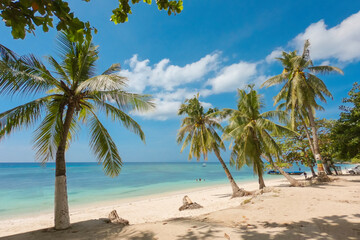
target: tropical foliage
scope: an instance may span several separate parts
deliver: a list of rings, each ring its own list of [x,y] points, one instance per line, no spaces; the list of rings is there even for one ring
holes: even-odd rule
[[[237,105],[237,109],[223,109],[222,114],[223,117],[229,117],[229,123],[224,129],[224,139],[233,141],[230,146],[232,150],[230,158],[230,163],[239,169],[245,165],[251,166],[259,178],[259,186],[261,190],[265,185],[263,178],[264,164],[261,158],[263,156],[280,155],[281,149],[270,134],[281,135],[284,133],[294,133],[289,129],[270,120],[276,118],[279,122],[286,123],[287,121],[287,114],[282,111],[270,111],[261,113],[261,110],[264,106],[263,102],[259,94],[253,88],[253,86],[249,86],[250,90],[248,93],[244,90],[238,90],[239,99]]]
[[[318,171],[324,173],[323,165],[319,147],[317,132],[315,121],[315,111],[323,108],[317,103],[317,99],[323,102],[327,102],[325,97],[333,97],[322,80],[315,75],[318,73],[330,73],[334,72],[343,74],[342,70],[336,67],[328,66],[314,66],[312,61],[310,58],[310,44],[308,40],[304,43],[304,49],[302,55],[297,55],[297,51],[289,52],[290,53],[283,52],[281,58],[277,58],[283,65],[284,69],[282,73],[271,78],[264,82],[262,86],[268,87],[280,84],[284,84],[283,85],[280,91],[274,99],[274,103],[275,105],[283,101],[282,107],[291,112],[291,125],[294,130],[295,126],[296,118],[301,117],[304,123],[308,121],[312,131],[312,149],[318,165]]]
[[[105,173],[110,176],[116,176],[120,173],[122,161],[115,143],[101,121],[99,113],[104,114],[136,134],[145,142],[145,136],[139,124],[125,112],[130,111],[146,111],[154,106],[149,96],[129,93],[125,91],[127,79],[118,75],[120,64],[114,64],[100,75],[96,75],[95,64],[98,58],[98,49],[90,41],[86,41],[81,44],[70,41],[70,37],[64,33],[59,35],[60,63],[52,56],[47,58],[51,71],[35,55],[19,56],[3,46],[0,46],[1,51],[0,72],[0,94],[30,96],[39,97],[34,100],[4,112],[0,114],[0,138],[10,134],[25,127],[31,127],[36,123],[41,122],[34,132],[34,146],[36,150],[36,158],[43,162],[56,160],[56,182],[55,191],[66,194],[66,175],[65,152],[69,147],[71,142],[80,130],[80,124],[86,124],[90,133],[90,146],[99,163],[102,163]],[[67,198],[57,196],[55,192],[55,207],[60,205],[64,208],[59,210],[59,216],[55,210],[55,228],[68,228],[69,220]],[[65,186],[58,184],[58,177],[61,181]]]
[[[356,81],[348,94],[350,96],[342,101],[345,103],[352,104],[349,106],[341,106],[342,112],[339,120],[335,124],[331,132],[331,138],[333,141],[337,159],[347,161],[360,162],[360,97],[360,86]]]
[[[84,22],[77,18],[70,8],[68,3],[63,0],[7,0],[0,2],[0,16],[8,27],[12,28],[12,34],[15,39],[19,38],[24,39],[27,33],[33,33],[37,27],[41,26],[43,31],[46,32],[54,26],[53,20],[58,21],[55,28],[59,31],[67,31],[72,40],[82,42],[85,34],[87,40],[90,40],[92,30],[98,31],[95,28],[91,27],[89,22]],[[132,13],[131,9],[130,0],[118,0],[118,8],[113,9],[111,19],[115,24],[122,23],[128,20],[128,15]],[[182,0],[177,1],[173,0],[155,0],[159,10],[166,10],[169,15],[179,13],[183,10],[183,4]],[[135,4],[140,2],[140,0],[131,0],[131,4]],[[152,0],[143,0],[146,4],[151,4]],[[90,2],[90,0],[82,0],[86,2]]]
[[[206,113],[199,100],[199,94],[197,96],[191,99],[187,99],[180,107],[177,115],[187,115],[182,120],[181,128],[179,129],[177,137],[177,143],[182,145],[181,152],[188,146],[190,145],[189,156],[188,155],[189,160],[195,156],[199,162],[202,154],[206,161],[208,157],[208,153],[214,152],[222,166],[231,184],[233,192],[233,197],[248,195],[249,193],[238,187],[226,165],[220,155],[220,150],[225,150],[224,144],[217,132],[224,129],[213,115],[218,110],[210,108]]]
[[[305,129],[304,125],[298,124],[296,126],[296,131],[300,134],[296,135],[286,135],[282,137],[275,139],[278,143],[282,150],[282,154],[281,157],[283,161],[292,165],[295,163],[297,165],[301,164],[305,166],[310,168],[313,176],[316,176],[314,169],[316,162],[312,151],[309,144],[309,141],[312,142],[311,135],[305,133],[311,129]],[[316,122],[319,141],[320,151],[324,160],[328,162],[332,165],[335,156],[334,147],[334,142],[331,138],[330,132],[334,125],[334,121],[325,119],[317,119]],[[326,171],[331,174],[330,168]]]

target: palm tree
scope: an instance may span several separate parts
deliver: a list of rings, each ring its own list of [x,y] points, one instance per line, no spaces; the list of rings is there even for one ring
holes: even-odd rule
[[[254,173],[258,175],[259,185],[260,189],[264,188],[265,184],[263,178],[263,174],[264,164],[261,158],[263,156],[279,155],[280,151],[280,148],[270,134],[272,133],[276,135],[282,134],[285,132],[294,133],[289,129],[275,123],[270,120],[272,118],[276,118],[281,122],[286,122],[287,113],[280,111],[271,111],[260,113],[261,109],[264,105],[257,91],[253,89],[253,85],[249,85],[250,90],[247,94],[245,90],[238,90],[239,98],[237,106],[237,109],[223,109],[222,114],[223,117],[229,117],[229,123],[224,129],[224,139],[233,141],[230,146],[232,150],[230,159],[230,163],[236,166],[237,170],[241,168],[245,165],[252,166]]]
[[[13,132],[23,127],[30,127],[35,123],[41,120],[39,127],[34,131],[34,145],[37,151],[36,158],[44,163],[54,159],[56,163],[55,184],[55,229],[67,229],[70,225],[67,194],[65,152],[69,147],[71,142],[79,131],[80,123],[86,123],[90,133],[90,146],[99,163],[102,163],[105,173],[112,177],[117,176],[120,172],[122,165],[122,161],[117,148],[109,133],[99,119],[98,112],[102,112],[114,121],[118,121],[125,127],[136,134],[145,142],[145,137],[140,125],[124,112],[131,110],[142,111],[150,109],[153,105],[149,96],[129,93],[124,90],[127,79],[116,74],[120,69],[120,64],[114,64],[100,75],[95,75],[95,64],[98,58],[97,47],[87,40],[83,44],[71,42],[67,34],[61,33],[58,39],[61,62],[50,56],[46,59],[52,68],[52,72],[37,58],[33,55],[24,56],[20,57],[2,46],[0,64],[0,94],[18,95],[27,95],[31,94],[39,98],[9,110],[0,114],[0,138]]]
[[[199,93],[195,98],[185,100],[185,103],[181,105],[177,115],[187,115],[182,121],[181,127],[178,132],[177,139],[177,143],[180,144],[183,142],[181,153],[190,144],[190,149],[188,159],[191,160],[195,156],[199,162],[202,154],[205,160],[207,160],[208,153],[213,151],[221,164],[232,187],[232,197],[238,197],[252,194],[251,193],[239,188],[223,160],[220,155],[220,149],[226,150],[223,142],[215,130],[223,131],[221,126],[212,115],[217,109],[210,109],[206,112],[204,112],[204,108],[199,101]]]
[[[317,131],[315,121],[315,111],[321,108],[317,103],[316,99],[320,99],[322,102],[326,102],[325,96],[332,97],[324,82],[315,75],[317,73],[332,73],[334,72],[343,74],[342,70],[336,67],[328,66],[314,66],[310,58],[309,41],[307,40],[304,45],[303,55],[297,55],[297,51],[289,52],[290,53],[283,52],[281,58],[277,58],[282,64],[284,68],[282,73],[271,78],[264,82],[262,85],[268,87],[275,85],[284,83],[283,87],[274,99],[274,105],[283,100],[285,101],[285,109],[291,112],[291,118],[292,126],[294,129],[296,116],[299,114],[303,115],[303,119],[308,119],[312,132],[312,147],[317,164],[320,178],[326,180],[327,178],[324,170],[318,142]]]

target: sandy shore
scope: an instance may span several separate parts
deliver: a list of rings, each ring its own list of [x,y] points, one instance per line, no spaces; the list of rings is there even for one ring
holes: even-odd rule
[[[231,189],[228,185],[214,187],[206,189],[182,191],[176,193],[166,194],[139,199],[123,200],[119,202],[112,202],[105,205],[98,204],[75,209],[71,209],[72,228],[64,231],[55,231],[51,228],[53,224],[53,214],[44,214],[36,216],[0,221],[0,239],[134,239],[234,239],[360,239],[360,176],[339,176],[337,181],[326,184],[297,188],[289,187],[285,179],[266,181],[267,186],[271,187],[271,191],[258,196],[230,199]],[[113,224],[107,224],[100,218],[105,218],[114,208],[121,217],[130,221],[130,226],[123,227]],[[205,207],[200,209],[179,212],[178,208],[182,205],[182,197],[187,194],[192,200]],[[242,185],[247,190],[257,190],[258,184],[254,182]]]

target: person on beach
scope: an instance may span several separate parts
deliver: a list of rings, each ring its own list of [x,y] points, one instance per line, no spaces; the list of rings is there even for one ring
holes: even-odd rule
[[[307,173],[306,172],[303,173],[306,181],[307,178]]]

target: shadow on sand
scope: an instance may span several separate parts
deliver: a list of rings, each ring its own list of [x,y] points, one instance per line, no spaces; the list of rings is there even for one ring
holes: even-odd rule
[[[263,222],[251,229],[244,229],[238,228],[235,232],[235,239],[254,240],[269,240],[267,239],[282,240],[312,239],[323,240],[349,240],[360,239],[360,214],[351,215],[351,217],[357,220],[353,222],[350,222],[344,218],[350,216],[339,216],[337,215],[318,218],[313,218],[308,221],[302,221],[286,223],[267,222]],[[264,229],[259,233],[258,228]]]
[[[285,223],[271,222],[260,222],[250,225],[235,226],[223,225],[218,222],[206,221],[206,218],[202,219],[184,218],[173,219],[162,223],[157,223],[164,228],[158,228],[156,232],[149,230],[148,226],[140,225],[128,226],[124,227],[114,224],[108,224],[101,220],[92,220],[84,221],[72,224],[71,228],[61,231],[56,231],[51,228],[28,232],[0,238],[2,240],[30,240],[65,239],[69,240],[102,239],[146,240],[163,239],[164,232],[167,232],[167,239],[187,240],[220,239],[228,239],[223,235],[227,233],[231,240],[239,239],[250,240],[265,240],[269,239],[282,240],[310,239],[325,240],[331,239],[348,240],[360,239],[360,214],[356,214],[349,216],[341,215],[336,215],[309,219],[311,220]],[[351,222],[347,220],[352,218]]]

